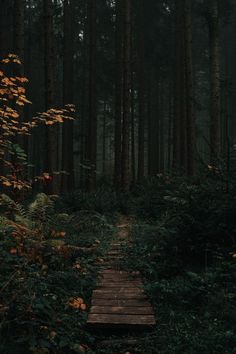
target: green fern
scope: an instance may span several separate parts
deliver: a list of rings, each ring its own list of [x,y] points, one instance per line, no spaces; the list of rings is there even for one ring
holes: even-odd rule
[[[29,218],[37,224],[40,223],[45,223],[47,224],[52,222],[52,217],[54,213],[54,208],[55,204],[53,200],[50,197],[43,193],[38,193],[34,201],[29,205],[28,210],[28,214]]]

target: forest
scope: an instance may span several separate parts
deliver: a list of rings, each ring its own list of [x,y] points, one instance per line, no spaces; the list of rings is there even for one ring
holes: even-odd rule
[[[7,354],[101,354],[236,354],[236,39],[236,1],[230,0],[0,0],[0,354]]]

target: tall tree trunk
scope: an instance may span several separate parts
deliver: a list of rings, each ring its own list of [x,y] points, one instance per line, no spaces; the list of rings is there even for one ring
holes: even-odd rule
[[[144,29],[145,31],[144,25],[144,21],[143,17],[144,11],[144,0],[139,0],[138,8],[139,7],[138,14],[139,12],[138,19],[138,76],[138,90],[139,112],[138,147],[138,180],[142,180],[144,176],[144,161],[145,139],[145,80],[144,57]]]
[[[159,109],[160,115],[159,114],[160,120],[160,124],[159,128],[160,134],[160,172],[163,173],[164,173],[165,169],[165,101],[164,103],[165,97],[165,86],[163,80],[160,84],[160,100],[159,104],[160,110]]]
[[[136,112],[135,101],[136,97],[135,96],[135,73],[136,67],[137,49],[135,45],[135,34],[136,30],[135,23],[135,18],[134,13],[135,12],[131,11],[131,79],[130,77],[131,83],[131,134],[130,138],[131,142],[131,180],[132,184],[135,184],[136,180],[136,142],[135,127],[136,129],[135,120],[135,116]]]
[[[12,37],[12,32],[11,32],[13,21],[12,22],[13,5],[13,1],[11,0],[1,0],[0,21],[0,56],[1,58],[12,52],[13,48]]]
[[[103,114],[103,124],[102,141],[102,168],[103,174],[105,177],[106,171],[106,150],[107,146],[106,141],[106,129],[107,115],[107,111],[106,113],[107,107],[106,102],[104,99]]]
[[[25,5],[25,0],[14,0],[14,54],[18,55],[22,63],[23,64],[19,67],[20,69],[20,74],[24,74],[24,65],[23,67],[24,61],[24,25]]]
[[[89,43],[89,81],[89,88],[88,92],[89,96],[88,117],[88,131],[87,154],[87,159],[89,162],[90,168],[90,172],[87,179],[87,187],[90,192],[94,191],[96,187],[96,173],[97,151],[97,109],[96,86],[96,45],[97,39],[96,28],[97,16],[96,5],[96,0],[88,0],[88,7]]]
[[[122,93],[123,73],[122,68],[123,68],[122,64],[123,58],[123,35],[122,37],[123,29],[123,25],[122,21],[123,17],[123,9],[121,0],[117,0],[116,3],[116,44],[115,48],[116,60],[115,89],[115,146],[114,148],[115,152],[114,175],[114,182],[117,188],[121,188],[121,180],[122,150],[121,145],[122,147]]]
[[[87,154],[86,149],[87,151],[88,130],[87,126],[88,106],[88,94],[87,96],[88,88],[88,32],[89,26],[87,16],[87,4],[88,3],[84,2],[84,9],[83,7],[84,15],[83,31],[84,33],[82,47],[82,87],[81,93],[80,122],[79,136],[80,138],[80,188],[86,187],[86,175],[87,171],[85,169]]]
[[[53,31],[53,7],[52,0],[44,0],[44,53],[45,77],[45,108],[48,109],[52,108],[54,104],[54,53],[53,40],[54,36]],[[56,171],[57,171],[58,163],[58,126],[54,126],[46,129],[47,139],[47,147],[45,152],[46,158],[46,172],[50,173],[53,177],[52,182],[47,186],[46,191],[49,193],[59,193],[57,176],[52,174]]]
[[[130,129],[131,97],[131,0],[123,0],[124,12],[124,59],[123,64],[124,68],[123,81],[123,121],[122,138],[123,136],[122,145],[122,190],[129,190],[130,180],[130,158],[129,154],[130,142]]]
[[[176,60],[175,71],[175,77],[174,100],[174,109],[173,132],[173,171],[179,171],[180,167],[180,158],[181,152],[180,143],[181,121],[181,82],[182,78],[181,71],[182,63],[181,59],[182,43],[182,32],[181,28],[182,18],[181,1],[177,0],[175,2],[175,14],[176,20],[175,26],[176,30],[175,41],[176,42],[175,49]]]
[[[21,65],[14,68],[14,72],[16,75],[23,76],[24,74],[24,62],[25,62],[24,58],[25,50],[24,52],[25,42],[24,24],[25,16],[25,0],[14,0],[14,33],[13,40],[14,54],[18,55],[19,58],[21,62]],[[16,142],[18,142],[23,147],[25,152],[28,153],[27,148],[28,150],[28,145],[27,143],[28,139],[24,136],[19,136],[16,138]],[[23,107],[19,110],[20,116],[20,120],[21,122],[25,121],[25,116]]]
[[[159,105],[159,86],[158,77],[155,77],[155,70],[150,72],[149,95],[148,123],[148,152],[149,160],[148,164],[149,164],[148,170],[149,172],[149,176],[155,176],[160,170],[160,134]]]
[[[180,118],[179,116],[180,126],[180,173],[187,173],[187,112],[186,107],[187,103],[186,96],[187,98],[186,77],[186,53],[185,48],[186,50],[185,33],[185,0],[177,0],[180,2],[180,6],[179,17],[180,15],[179,24],[180,28],[179,29],[180,38],[179,39],[179,51],[178,53],[180,57],[180,67],[176,69],[180,71],[180,80],[178,84],[179,90]]]
[[[185,59],[186,93],[187,133],[187,173],[189,176],[194,175],[195,171],[195,128],[194,105],[194,94],[193,71],[192,48],[192,18],[191,20],[192,0],[185,0]]]
[[[220,54],[219,31],[219,7],[218,0],[209,0],[209,37],[210,59],[210,86],[211,90],[210,103],[210,136],[211,162],[216,163],[219,157],[221,151],[220,140],[220,127],[221,107],[220,72]]]
[[[73,19],[75,6],[74,1],[64,0],[64,42],[63,65],[63,101],[64,105],[69,104],[74,104],[74,99],[73,95],[74,93],[74,59],[73,61],[74,53],[74,23]],[[73,132],[73,128],[74,126],[73,121],[68,121],[63,124],[62,131],[62,169],[67,173],[62,175],[62,190],[64,193],[72,191],[74,187],[74,155]]]
[[[135,134],[135,98],[134,79],[134,69],[132,64],[131,75],[131,167],[132,179],[132,183],[134,184],[136,180],[136,153]]]
[[[173,166],[176,171],[193,175],[195,168],[195,133],[194,110],[194,100],[193,77],[192,52],[192,40],[191,17],[191,0],[176,0],[176,69],[175,92],[175,107],[174,128],[173,161]]]
[[[172,81],[170,77],[169,82],[168,89],[169,93],[168,102],[168,150],[167,165],[168,171],[170,174],[171,168],[171,164],[172,158],[171,154],[173,146],[173,92]]]

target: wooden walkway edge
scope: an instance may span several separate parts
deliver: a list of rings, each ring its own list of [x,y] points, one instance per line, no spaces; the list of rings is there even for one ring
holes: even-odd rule
[[[122,225],[118,236],[119,240],[112,244],[109,252],[105,260],[99,273],[99,277],[96,289],[93,291],[91,307],[87,322],[87,325],[92,329],[101,329],[99,328],[114,329],[118,328],[121,329],[143,329],[155,326],[156,322],[153,310],[143,289],[143,284],[140,275],[133,275],[126,271],[121,271],[119,266],[122,261],[122,256],[121,249],[122,243],[127,242],[128,233],[127,226]]]

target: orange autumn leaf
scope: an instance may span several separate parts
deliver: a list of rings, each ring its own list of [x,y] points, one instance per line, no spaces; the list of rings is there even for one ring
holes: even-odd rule
[[[73,266],[74,269],[81,269],[81,266],[79,262],[76,262]]]
[[[53,339],[57,336],[57,332],[53,331],[51,331],[49,337],[51,338],[49,339]]]
[[[69,306],[75,309],[81,309],[81,306],[86,304],[84,304],[84,300],[83,299],[79,297],[80,298],[76,298],[70,299],[69,304]]]
[[[87,309],[87,305],[84,303],[82,303],[80,307],[82,311],[85,311]]]

